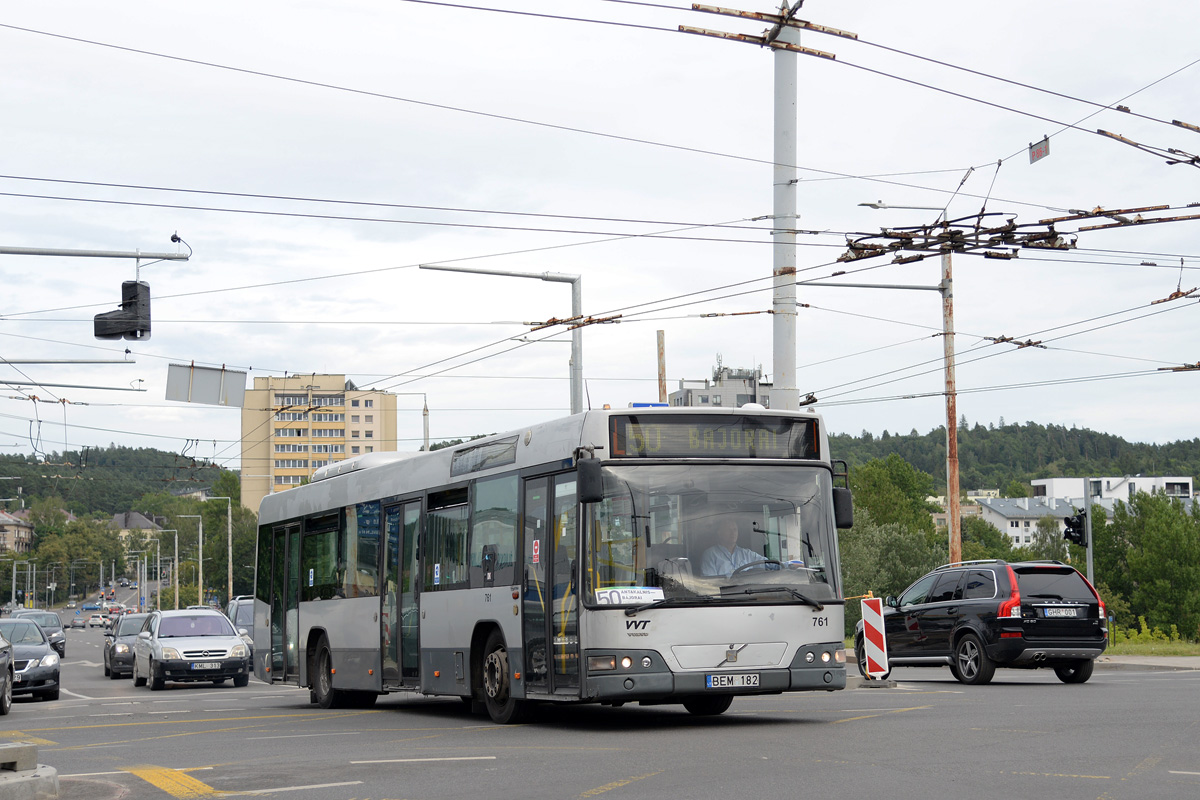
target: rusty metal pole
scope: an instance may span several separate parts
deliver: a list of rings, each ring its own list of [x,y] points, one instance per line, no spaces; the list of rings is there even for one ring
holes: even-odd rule
[[[665,404],[668,400],[666,381],[665,354],[665,331],[657,330],[657,355],[658,377],[658,402]]]
[[[962,561],[961,545],[957,427],[953,302],[952,273],[952,252],[948,249],[941,254],[942,278],[939,286],[942,298],[945,378],[947,468],[947,521],[949,545],[949,562]]]

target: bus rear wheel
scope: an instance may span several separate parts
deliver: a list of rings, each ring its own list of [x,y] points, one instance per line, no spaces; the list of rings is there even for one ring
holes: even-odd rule
[[[529,703],[512,696],[512,682],[508,656],[503,636],[499,630],[493,630],[487,638],[482,661],[482,682],[485,705],[491,719],[498,724],[511,724],[523,721],[528,714]]]
[[[315,695],[317,704],[323,709],[339,708],[344,705],[343,692],[332,687],[333,678],[332,655],[326,636],[322,636],[318,643],[315,661],[315,666],[313,680],[313,691]]]
[[[700,716],[715,716],[723,713],[730,708],[733,700],[733,695],[714,695],[710,696],[699,696],[687,698],[683,702],[684,708],[693,715]]]

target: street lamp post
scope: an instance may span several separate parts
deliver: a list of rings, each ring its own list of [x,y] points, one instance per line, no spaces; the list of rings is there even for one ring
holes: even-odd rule
[[[178,515],[182,518],[196,518],[198,521],[198,548],[199,552],[198,557],[199,562],[198,579],[198,603],[204,605],[203,574],[203,519],[201,515]]]
[[[550,282],[561,282],[570,283],[572,288],[572,318],[577,321],[572,333],[572,348],[570,370],[570,394],[571,414],[581,413],[583,406],[582,328],[577,323],[582,316],[581,275],[548,272],[540,273],[530,273],[474,268],[421,264],[420,268],[425,269],[488,275],[537,279]]]
[[[179,580],[178,576],[179,564],[178,529],[165,529],[158,533],[174,533],[174,557],[173,576],[175,592],[175,609],[178,610],[179,606]],[[159,569],[158,591],[159,591],[157,604],[160,611],[161,609],[161,565]]]
[[[232,498],[228,497],[207,497],[204,501],[217,500],[225,500],[227,503],[227,554],[228,558],[227,575],[227,594],[226,603],[233,599],[233,566],[232,543]]]

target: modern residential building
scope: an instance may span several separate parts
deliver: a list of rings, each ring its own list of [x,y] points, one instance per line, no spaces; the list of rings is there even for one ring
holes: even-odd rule
[[[1128,476],[1090,478],[1092,498],[1100,497],[1128,502],[1139,491],[1148,493],[1161,492],[1170,497],[1192,498],[1194,493],[1192,477],[1173,477],[1139,475]],[[1037,479],[1031,481],[1034,497],[1083,498],[1085,478],[1061,478]]]
[[[257,377],[251,390],[246,392],[242,413],[241,499],[244,506],[256,512],[263,497],[307,482],[315,470],[330,463],[369,453],[396,450],[397,434],[396,395],[387,392],[360,390],[342,374],[310,374],[291,377]]]
[[[0,511],[0,552],[28,553],[32,548],[34,526],[28,521],[8,512]]]
[[[761,369],[733,369],[718,364],[713,373],[712,380],[680,380],[679,390],[668,395],[669,406],[710,407],[738,408],[752,401],[770,409],[771,382],[763,382]]]

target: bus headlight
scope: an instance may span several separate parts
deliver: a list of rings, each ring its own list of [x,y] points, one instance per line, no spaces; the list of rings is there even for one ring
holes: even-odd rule
[[[627,656],[622,658],[621,663],[621,667],[624,669],[630,669],[633,663],[630,657]]]

